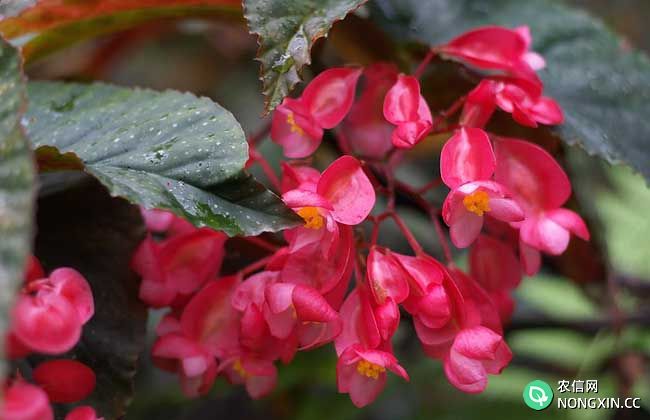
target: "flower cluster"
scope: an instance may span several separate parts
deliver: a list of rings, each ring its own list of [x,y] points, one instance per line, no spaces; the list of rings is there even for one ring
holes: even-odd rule
[[[138,249],[131,265],[143,278],[139,297],[150,306],[170,308],[158,326],[152,353],[156,365],[179,375],[184,392],[191,397],[206,393],[219,375],[244,386],[254,399],[270,393],[277,380],[277,362],[289,363],[297,352],[333,342],[337,355],[337,388],[361,408],[374,400],[384,388],[388,372],[410,379],[393,352],[393,338],[403,314],[409,315],[426,356],[441,361],[448,381],[462,391],[475,394],[485,389],[490,374],[498,374],[513,357],[503,337],[503,325],[509,321],[515,305],[510,295],[524,274],[533,275],[540,269],[541,254],[560,255],[568,246],[571,234],[588,241],[589,233],[580,215],[563,207],[572,192],[567,175],[547,151],[528,141],[495,135],[484,129],[497,108],[510,114],[517,123],[530,127],[563,122],[563,112],[553,99],[543,96],[543,85],[536,72],[545,66],[543,58],[530,50],[531,38],[527,28],[486,27],[470,31],[444,45],[434,47],[413,75],[402,73],[391,63],[376,63],[362,69],[342,67],[325,70],[310,82],[299,98],[286,98],[273,114],[270,135],[290,160],[282,163],[282,175],[279,179],[252,140],[250,165],[259,164],[284,201],[303,221],[302,225],[285,231],[283,244],[260,237],[243,239],[262,245],[270,254],[227,276],[221,271],[227,237],[208,228],[197,229],[166,211],[142,210],[151,233]],[[421,89],[419,78],[434,55],[464,63],[482,77],[477,87],[434,118]],[[421,190],[398,181],[394,170],[404,161],[405,153],[432,134],[450,133],[440,153],[440,178]],[[427,254],[396,210],[397,193],[410,198],[430,219],[445,254],[444,263]],[[379,244],[379,227],[385,220],[392,220],[411,246],[414,255],[401,254]],[[329,135],[342,155],[321,172],[309,164],[308,158]],[[469,248],[469,272],[456,267],[441,222],[448,224],[450,241],[458,248]],[[422,193],[444,184],[450,190],[440,207]],[[374,210],[378,194],[386,198],[383,210]],[[456,123],[449,122],[460,111]]]
[[[39,261],[32,255],[28,261],[24,283],[13,308],[11,328],[7,334],[5,352],[10,359],[23,358],[33,353],[49,355],[60,355],[72,349],[80,339],[82,327],[94,315],[94,302],[91,289],[84,277],[72,268],[57,268],[47,278]],[[3,406],[0,410],[0,418],[7,420],[46,420],[55,418],[50,403],[72,403],[83,400],[91,394],[95,388],[96,376],[92,369],[79,361],[70,359],[49,359],[38,364],[30,373],[34,384],[27,382],[19,372],[5,381]],[[65,420],[100,420],[90,406],[81,406],[67,413]]]

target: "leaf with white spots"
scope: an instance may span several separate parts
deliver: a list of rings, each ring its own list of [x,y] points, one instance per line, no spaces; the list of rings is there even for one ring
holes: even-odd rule
[[[266,98],[266,108],[269,112],[274,109],[300,80],[300,73],[304,65],[310,64],[310,50],[316,40],[326,35],[335,22],[344,19],[346,15],[361,6],[366,0],[244,0],[244,14],[251,32],[257,35],[259,44],[258,59],[261,63],[261,79],[263,83],[263,91]]]
[[[124,88],[103,84],[83,84],[52,82],[33,82],[28,85],[29,107],[24,123],[28,134],[33,141],[41,171],[84,170],[99,179],[113,195],[120,196],[145,207],[170,210],[199,226],[208,226],[231,234],[255,235],[265,231],[278,231],[297,224],[296,216],[276,196],[243,172],[244,165],[249,157],[244,132],[232,114],[207,98],[198,98],[188,93]]]
[[[0,352],[3,352],[5,332],[9,325],[8,313],[12,304],[14,293],[22,283],[25,262],[29,253],[32,236],[35,183],[35,169],[28,142],[20,128],[20,116],[24,106],[25,88],[22,76],[19,53],[0,37],[0,291]],[[5,365],[0,358],[0,378],[4,373]]]

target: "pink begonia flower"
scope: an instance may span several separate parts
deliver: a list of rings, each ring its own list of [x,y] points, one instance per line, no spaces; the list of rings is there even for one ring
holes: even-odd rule
[[[461,325],[462,328],[468,328],[476,325],[480,325],[488,328],[499,334],[503,333],[503,328],[499,314],[496,305],[490,296],[480,284],[474,279],[456,267],[449,267],[448,271],[463,298],[463,306],[464,314]]]
[[[239,279],[235,275],[208,282],[187,304],[183,310],[179,320],[168,314],[161,321],[155,331],[159,336],[152,349],[152,357],[158,367],[178,374],[181,380],[181,386],[185,395],[192,397],[205,394],[211,387],[217,375],[217,358],[225,357],[239,348],[239,314],[231,307],[231,298]]]
[[[390,371],[408,381],[408,374],[391,353],[377,350],[367,350],[358,345],[353,345],[345,350],[339,357],[337,365],[337,385],[340,393],[348,393],[353,404],[360,408],[370,404],[381,392],[385,386],[387,375],[386,370]]]
[[[94,312],[94,305],[92,292],[85,278],[75,270],[68,268],[61,268],[52,272],[50,277],[31,281],[19,296],[14,306],[11,333],[19,345],[34,351],[49,354],[58,354],[66,352],[76,345],[80,337],[82,327],[92,316]]]
[[[299,99],[285,98],[281,105],[277,107],[273,115],[271,134],[272,140],[282,146],[285,156],[292,158],[302,158],[310,155],[319,147],[323,134],[323,130],[333,128],[341,122],[351,108],[354,98],[357,81],[363,70],[354,68],[333,68],[322,72],[309,83]]]
[[[462,248],[469,246],[478,236],[483,225],[484,216],[486,213],[499,220],[510,222],[521,221],[524,216],[522,211],[514,200],[507,197],[507,191],[502,185],[490,180],[494,172],[495,166],[495,158],[491,143],[486,133],[480,129],[476,128],[463,127],[454,134],[447,142],[442,149],[440,167],[442,180],[451,190],[443,205],[443,218],[450,227],[450,236],[452,241],[457,247]]]
[[[339,309],[348,290],[348,286],[354,266],[354,257],[355,253],[353,229],[349,226],[339,224],[338,237],[328,256],[324,256],[320,244],[316,242],[288,255],[280,269],[280,277],[283,282],[308,285],[316,289],[334,309]]]
[[[430,110],[425,100],[420,93],[420,85],[418,79],[412,76],[400,74],[397,81],[390,89],[386,95],[383,105],[383,114],[387,121],[397,126],[394,130],[391,136],[393,145],[399,148],[411,148],[420,141],[423,140],[432,128],[432,118]]]
[[[340,315],[343,322],[343,328],[340,334],[335,340],[335,347],[336,351],[339,356],[348,348],[353,345],[358,344],[364,348],[373,349],[382,347],[382,335],[375,315],[371,296],[369,291],[362,287],[357,287],[347,296],[340,310]]]
[[[220,371],[224,372],[230,383],[237,384],[244,384],[249,395],[254,399],[258,399],[270,394],[275,387],[277,380],[277,369],[271,360],[261,359],[251,355],[244,354],[231,357],[223,361],[220,367]]]
[[[510,223],[519,228],[521,241],[525,246],[520,248],[520,254],[524,254],[524,259],[532,261],[528,265],[534,267],[539,256],[535,254],[541,251],[553,255],[558,255],[565,251],[568,245],[571,233],[585,240],[589,240],[589,232],[585,223],[577,213],[561,207],[571,195],[571,186],[567,175],[550,154],[540,147],[522,140],[502,138],[495,141],[495,150],[497,161],[495,176],[496,181],[506,186],[526,215],[524,222]]]
[[[390,63],[379,62],[366,67],[363,74],[365,80],[363,89],[359,98],[353,105],[348,115],[341,125],[340,130],[343,138],[353,151],[365,157],[375,159],[382,159],[393,147],[391,135],[395,127],[384,119],[383,110],[384,99],[389,89],[397,82],[398,70],[394,64]]]
[[[68,413],[64,419],[65,420],[103,420],[103,417],[97,417],[97,413],[92,407],[88,406],[78,406]]]
[[[56,403],[73,403],[84,399],[90,395],[94,390],[96,382],[96,376],[93,370],[86,365],[78,361],[69,359],[56,359],[42,362],[36,366],[32,373],[33,378],[35,383],[39,385],[48,395],[50,401]]]
[[[189,397],[195,397],[203,395],[209,391],[217,375],[217,367],[216,360],[204,346],[180,333],[170,333],[158,338],[152,348],[151,353],[154,364],[159,368],[179,375],[181,382],[181,388],[184,394]]]
[[[266,314],[266,319],[272,334],[277,338],[282,339],[287,338],[296,328],[302,350],[312,348],[330,341],[340,334],[342,324],[338,314],[317,290],[309,286],[286,283],[275,283],[266,286],[265,295],[269,310]]]
[[[411,287],[412,291],[417,294],[405,302],[405,308],[413,314],[416,332],[426,354],[430,357],[442,360],[449,381],[458,388],[466,392],[481,392],[487,384],[487,374],[497,374],[508,363],[511,357],[510,351],[503,341],[499,316],[491,298],[475,281],[457,269],[449,270],[430,257],[414,257],[400,256],[399,260],[411,275],[414,283],[420,284],[419,288]],[[494,353],[487,352],[486,348],[493,349]],[[428,290],[426,296],[421,293]]]
[[[375,300],[376,304],[383,305],[388,297],[398,304],[403,302],[409,295],[409,286],[406,277],[406,275],[396,259],[391,254],[390,250],[383,250],[376,247],[372,247],[368,255],[367,262],[367,275],[370,288]]]
[[[498,309],[502,322],[508,322],[514,309],[514,302],[509,293],[518,286],[522,277],[522,268],[512,246],[500,240],[481,234],[470,250],[469,259],[470,272],[472,276],[486,291],[490,296]]]
[[[410,277],[411,295],[403,305],[406,310],[412,314],[417,335],[422,344],[425,351],[430,357],[441,358],[448,350],[459,328],[466,324],[465,301],[453,279],[444,266],[430,256],[413,257],[404,255],[395,254],[398,260]]]
[[[476,88],[469,93],[460,120],[461,125],[475,127],[483,127],[489,119],[497,106],[504,111],[510,113],[517,122],[525,126],[537,127],[538,123],[549,125],[561,124],[564,119],[563,113],[559,105],[551,98],[538,95],[534,92],[530,92],[527,85],[520,80],[504,78],[500,79],[483,79]]]
[[[82,325],[90,320],[94,314],[94,303],[92,291],[86,279],[76,270],[69,268],[60,268],[51,272],[48,281],[48,286],[54,292],[70,301],[77,311]]]
[[[468,393],[480,393],[486,388],[489,374],[499,374],[512,358],[512,353],[501,335],[483,326],[475,326],[460,331],[456,336],[449,352],[443,361],[445,374],[450,382],[459,389]]]
[[[339,158],[330,165],[321,175],[314,190],[310,188],[299,188],[288,191],[283,194],[283,199],[288,206],[295,210],[297,214],[303,218],[305,222],[304,226],[288,231],[287,236],[296,235],[289,239],[291,251],[296,251],[300,248],[316,242],[322,242],[323,255],[328,255],[338,236],[339,224],[348,225],[357,225],[365,219],[373,208],[375,201],[375,191],[371,183],[357,159],[347,155]]]
[[[199,291],[194,295],[184,308],[179,321],[180,326],[185,336],[194,341],[202,344],[214,357],[221,358],[230,353],[236,346],[239,330],[239,316],[231,304],[232,298],[239,284],[239,278],[235,276],[229,276],[210,281]]]
[[[513,29],[496,26],[487,26],[466,32],[444,45],[436,49],[446,56],[465,62],[480,69],[489,70],[500,70],[514,76],[541,83],[537,77],[534,71],[545,67],[544,59],[538,54],[530,51],[531,37],[528,27],[520,27]]]
[[[0,418],[3,420],[54,420],[54,415],[46,393],[41,388],[18,379],[5,389],[3,397],[3,403],[0,409]]]
[[[133,270],[142,277],[139,296],[148,305],[154,307],[163,307],[172,304],[177,298],[189,295],[201,287],[206,281],[215,278],[219,271],[224,254],[224,243],[227,238],[225,234],[206,228],[201,228],[185,234],[177,235],[157,243],[149,236],[140,245],[134,254],[131,263]]]

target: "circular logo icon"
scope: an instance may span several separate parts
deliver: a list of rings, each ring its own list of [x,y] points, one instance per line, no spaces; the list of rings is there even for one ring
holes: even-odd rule
[[[552,403],[553,397],[553,392],[551,387],[545,382],[541,380],[535,380],[525,385],[523,392],[523,399],[527,406],[535,410],[542,410],[548,407]]]

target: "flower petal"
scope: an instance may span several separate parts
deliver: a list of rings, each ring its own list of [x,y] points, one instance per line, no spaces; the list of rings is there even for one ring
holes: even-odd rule
[[[362,222],[369,214],[375,203],[375,190],[362,168],[360,163],[355,157],[345,155],[339,158],[330,165],[323,173],[318,183],[317,192],[328,200],[332,206],[332,216],[337,222],[349,225],[356,225]]]

